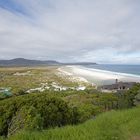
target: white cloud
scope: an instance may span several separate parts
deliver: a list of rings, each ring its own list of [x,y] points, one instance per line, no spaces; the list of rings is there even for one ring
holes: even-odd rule
[[[17,0],[12,0],[14,4],[22,5],[24,11],[15,11],[13,5],[8,5],[12,11],[6,9],[0,8],[0,49],[1,57],[6,59],[16,57],[21,57],[37,59],[37,58],[46,59],[56,59],[62,61],[94,61],[106,63],[121,63],[125,56],[125,63],[132,63],[131,59],[137,59],[136,62],[140,64],[140,60],[136,57],[140,55],[140,39],[139,41],[140,33],[139,25],[140,23],[140,4],[138,0],[134,1],[128,0],[64,0],[50,0],[46,1],[42,0],[23,0],[25,1]],[[131,57],[131,56],[135,54],[135,57]]]

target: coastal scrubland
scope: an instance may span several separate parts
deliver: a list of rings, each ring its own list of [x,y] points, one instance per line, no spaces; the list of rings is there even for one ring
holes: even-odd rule
[[[58,67],[45,67],[41,68],[39,67],[33,68],[1,68],[0,71],[2,78],[0,82],[0,87],[11,88],[12,96],[5,97],[0,99],[0,133],[1,139],[5,139],[16,140],[20,139],[23,140],[54,140],[65,139],[72,140],[77,139],[82,140],[91,140],[89,139],[98,140],[127,140],[128,138],[131,140],[139,139],[140,134],[139,129],[140,124],[139,123],[140,108],[139,107],[140,102],[139,98],[140,92],[140,84],[136,84],[135,86],[128,90],[122,92],[114,93],[103,93],[97,90],[89,83],[79,77],[74,77],[71,75],[62,73],[62,71],[59,71]],[[45,84],[44,89],[37,87],[40,87],[42,83]],[[37,89],[32,92],[26,92],[30,89]],[[81,88],[76,88],[80,86],[86,87],[85,89]]]
[[[19,95],[23,94],[28,91],[41,91],[41,92],[48,89],[49,90],[58,90],[75,89],[79,87],[79,86],[83,86],[90,87],[90,84],[86,82],[82,79],[79,78],[81,77],[70,76],[67,74],[60,71],[59,72],[58,66],[48,66],[46,67],[14,67],[0,68],[0,88],[7,89],[14,95]]]

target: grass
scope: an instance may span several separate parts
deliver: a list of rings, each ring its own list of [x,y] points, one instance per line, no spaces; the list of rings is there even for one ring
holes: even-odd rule
[[[140,107],[136,107],[138,108],[128,109],[130,110],[113,111],[101,114],[102,115],[97,116],[95,120],[90,120],[82,124],[81,124],[74,126],[69,126],[58,128],[46,130],[39,132],[38,131],[34,132],[21,132],[9,138],[9,140],[140,140]]]

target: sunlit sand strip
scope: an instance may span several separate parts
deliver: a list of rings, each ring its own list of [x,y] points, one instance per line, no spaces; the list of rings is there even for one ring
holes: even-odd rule
[[[68,71],[64,69],[68,67],[60,67],[62,68],[58,68],[59,74],[62,76],[66,78],[66,76],[68,76],[70,81],[77,82],[83,82],[88,83],[88,79],[87,81],[84,77],[74,75],[72,72],[68,72]]]

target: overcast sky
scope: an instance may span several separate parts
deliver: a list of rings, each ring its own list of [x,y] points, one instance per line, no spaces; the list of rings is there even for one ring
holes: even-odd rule
[[[102,63],[109,63],[140,64],[140,0],[0,0],[0,59],[9,59],[19,57],[33,59],[49,60],[51,59],[66,62],[84,61]]]

